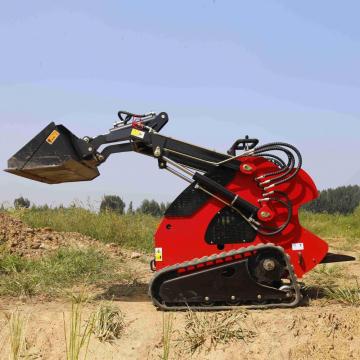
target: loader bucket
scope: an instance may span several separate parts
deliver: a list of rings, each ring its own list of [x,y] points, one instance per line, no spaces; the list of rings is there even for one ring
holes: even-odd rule
[[[94,161],[81,159],[77,150],[77,143],[84,141],[79,139],[66,128],[61,125],[50,124],[12,157],[8,161],[8,168],[4,171],[20,176],[34,180],[50,184],[54,184],[67,182],[86,181],[92,180],[98,176],[99,172]]]

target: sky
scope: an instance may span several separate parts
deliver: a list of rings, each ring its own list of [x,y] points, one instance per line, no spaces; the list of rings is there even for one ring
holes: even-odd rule
[[[51,121],[65,125],[79,137],[105,134],[116,119],[116,112],[121,109],[137,113],[166,111],[171,119],[162,133],[179,139],[225,152],[236,139],[247,135],[258,138],[262,144],[274,141],[290,142],[300,149],[304,158],[304,169],[312,175],[319,189],[360,183],[359,147],[360,143],[360,28],[358,24],[360,2],[265,0],[261,1],[203,0],[160,1],[116,0],[92,1],[0,0],[0,168],[6,168],[8,159]],[[101,176],[92,182],[47,185],[0,172],[0,203],[10,204],[21,194],[37,204],[68,204],[74,200],[97,206],[104,194],[119,194],[126,202],[133,201],[135,205],[145,198],[167,201],[173,200],[187,184],[159,169],[155,160],[133,153],[113,155],[101,168]]]

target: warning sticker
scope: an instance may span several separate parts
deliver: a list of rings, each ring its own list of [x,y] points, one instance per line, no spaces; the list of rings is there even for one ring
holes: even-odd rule
[[[304,250],[304,244],[302,243],[296,243],[292,244],[292,250],[295,251],[300,251]]]
[[[155,248],[155,261],[158,262],[162,262],[163,260],[162,252],[162,248]]]
[[[131,132],[131,135],[135,137],[137,137],[143,139],[145,134],[146,133],[137,129],[133,128]]]
[[[49,143],[51,145],[55,142],[60,135],[60,134],[57,130],[53,130],[51,134],[50,134],[46,140],[48,144]]]

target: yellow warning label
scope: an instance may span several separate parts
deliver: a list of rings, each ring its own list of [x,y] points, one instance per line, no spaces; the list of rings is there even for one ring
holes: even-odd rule
[[[155,261],[158,262],[162,262],[163,260],[162,252],[162,248],[155,248]]]
[[[57,130],[53,130],[51,134],[50,134],[46,140],[51,146],[57,139],[60,135],[60,134]]]
[[[146,133],[135,128],[133,128],[131,132],[131,135],[135,137],[137,137],[143,139],[145,134]]]

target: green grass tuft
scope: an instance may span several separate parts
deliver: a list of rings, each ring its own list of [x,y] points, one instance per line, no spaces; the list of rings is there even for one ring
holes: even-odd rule
[[[360,306],[360,287],[358,283],[357,282],[356,286],[352,286],[333,288],[328,288],[325,290],[325,294],[326,298],[330,299],[343,304],[357,307]]]
[[[87,321],[83,321],[83,303],[77,303],[73,302],[71,307],[70,320],[68,324],[66,323],[65,314],[63,313],[64,330],[66,346],[66,360],[78,360],[82,359],[85,360],[87,359],[88,351],[89,344],[93,330],[94,324],[94,316],[92,313]],[[83,355],[81,358],[81,353]]]
[[[114,279],[121,274],[116,274],[115,260],[111,259],[105,254],[93,248],[82,250],[67,248],[62,248],[53,254],[39,259],[30,259],[21,257],[17,255],[4,254],[0,255],[0,295],[21,296],[31,296],[39,293],[48,294],[54,294],[62,292],[66,288],[78,284],[89,284],[105,280]]]

